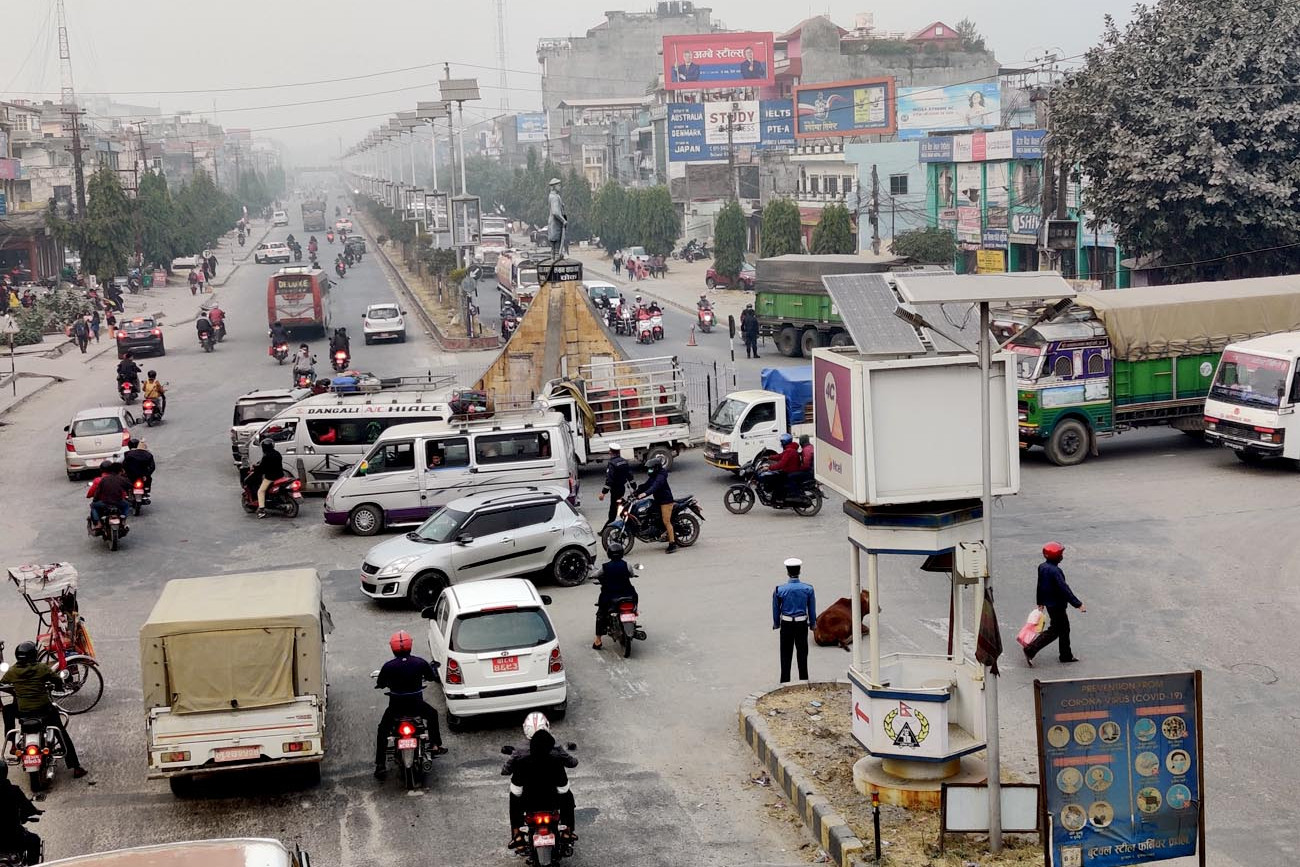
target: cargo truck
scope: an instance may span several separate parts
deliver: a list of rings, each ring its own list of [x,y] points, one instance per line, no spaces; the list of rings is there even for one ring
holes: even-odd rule
[[[1007,348],[1017,354],[1019,438],[1022,448],[1041,446],[1051,462],[1061,467],[1078,464],[1097,451],[1097,440],[1132,428],[1165,425],[1198,437],[1205,431],[1206,400],[1221,352],[1231,342],[1300,328],[1300,276],[1287,276],[1080,293],[1069,311],[1054,320],[1017,332]]]
[[[847,346],[853,343],[820,279],[825,275],[886,272],[902,266],[903,259],[872,259],[855,255],[812,255],[791,254],[761,259],[757,262],[754,306],[761,335],[771,338],[780,352],[787,357],[811,357],[812,349],[825,346]]]
[[[714,467],[735,472],[746,466],[759,456],[780,452],[780,436],[786,432],[796,438],[803,434],[811,436],[814,432],[812,366],[761,370],[761,389],[743,390],[728,394],[712,413],[706,430],[704,452],[704,460]]]
[[[326,231],[328,227],[326,215],[326,203],[323,199],[313,201],[304,201],[301,207],[304,232]]]
[[[1300,332],[1287,332],[1257,338],[1228,345],[1221,356],[1204,410],[1207,441],[1230,448],[1239,460],[1252,464],[1275,458],[1300,459],[1300,418],[1296,415],[1300,402]]]

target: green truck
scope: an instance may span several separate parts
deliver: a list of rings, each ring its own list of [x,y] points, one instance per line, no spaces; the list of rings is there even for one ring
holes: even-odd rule
[[[302,213],[303,229],[307,232],[327,230],[328,226],[326,214],[326,202],[322,199],[305,201],[301,205]]]
[[[1300,330],[1300,276],[1288,276],[1079,293],[1072,308],[1059,318],[1014,332],[1025,317],[1010,316],[995,324],[995,332],[1014,335],[1007,348],[1017,354],[1019,439],[1022,447],[1042,446],[1051,462],[1059,466],[1077,465],[1096,452],[1098,439],[1133,428],[1165,425],[1197,437],[1204,432],[1204,406],[1220,354],[1228,343],[1273,333]]]
[[[811,255],[789,254],[761,259],[757,262],[754,307],[759,321],[760,335],[770,337],[780,352],[788,357],[810,356],[816,347],[852,345],[852,341],[820,279],[827,275],[886,272],[900,268],[904,259],[869,259],[855,255]]]

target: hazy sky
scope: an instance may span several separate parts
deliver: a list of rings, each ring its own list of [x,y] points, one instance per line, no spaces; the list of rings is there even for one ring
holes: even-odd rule
[[[212,115],[226,127],[249,127],[287,143],[304,159],[320,159],[349,145],[392,113],[413,108],[417,99],[436,99],[442,62],[451,62],[453,77],[478,77],[484,100],[466,107],[466,117],[492,117],[501,109],[494,0],[175,0],[66,0],[74,83],[79,92],[111,92],[119,101]],[[787,0],[713,0],[714,17],[733,29],[784,31],[809,15],[828,13],[839,25],[852,28],[857,12],[874,11],[877,28],[912,32],[938,19],[953,25],[963,16],[974,19],[1001,63],[1014,66],[1050,47],[1073,57],[1097,41],[1105,13],[1126,21],[1132,0],[933,0],[876,10],[865,0],[834,0],[810,4]],[[602,21],[606,8],[652,9],[652,0],[506,0],[510,110],[540,106],[540,79],[534,50],[538,37],[579,36]],[[0,98],[59,98],[60,82],[54,0],[3,0],[6,50],[0,54]],[[372,77],[329,83],[309,83],[364,75]]]

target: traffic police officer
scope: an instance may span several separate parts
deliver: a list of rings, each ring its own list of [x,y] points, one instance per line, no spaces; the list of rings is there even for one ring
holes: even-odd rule
[[[816,615],[815,593],[813,587],[800,581],[802,561],[796,558],[790,558],[784,561],[787,572],[787,581],[774,589],[772,600],[773,630],[780,630],[781,683],[788,683],[790,679],[792,653],[797,659],[799,678],[804,681],[808,680],[807,660],[809,632],[815,627]]]

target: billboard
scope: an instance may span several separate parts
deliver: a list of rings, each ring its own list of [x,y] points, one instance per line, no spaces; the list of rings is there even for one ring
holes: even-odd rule
[[[516,140],[521,143],[544,142],[547,138],[547,117],[545,113],[537,112],[516,115]]]
[[[772,32],[736,32],[669,36],[663,36],[664,81],[667,90],[690,90],[769,86],[775,83],[772,52],[773,36]]]
[[[897,90],[897,122],[899,139],[923,138],[930,130],[995,129],[1000,123],[1000,86],[996,83],[964,84],[943,87],[902,87]]]
[[[1043,840],[1052,864],[1081,867],[1114,867],[1196,855],[1199,841],[1203,849],[1204,818],[1202,800],[1201,687],[1200,671],[1129,677],[1096,678],[1071,681],[1035,681],[1041,791],[1051,833]]]
[[[1009,130],[986,133],[982,131],[965,135],[928,137],[918,141],[920,162],[978,162],[1009,159],[1024,160],[1042,159],[1044,155],[1043,141],[1047,130],[1036,129],[1032,130]]]
[[[796,87],[793,94],[796,107],[796,138],[841,137],[868,134],[891,134],[896,130],[895,109],[895,81],[891,76],[857,81],[823,83]]]
[[[728,159],[728,122],[732,123],[731,138],[733,144],[739,146],[757,146],[761,148],[794,146],[794,114],[793,101],[780,100],[692,103],[672,103],[667,106],[667,127],[669,160],[677,163]]]

